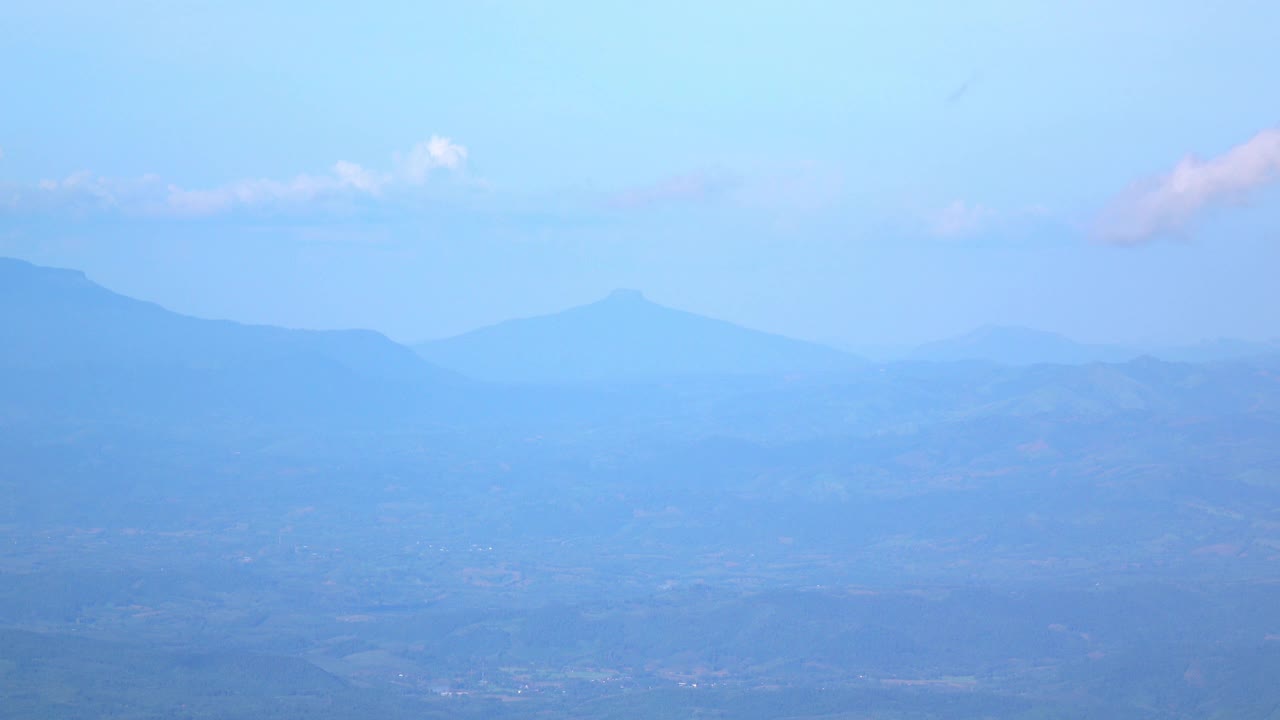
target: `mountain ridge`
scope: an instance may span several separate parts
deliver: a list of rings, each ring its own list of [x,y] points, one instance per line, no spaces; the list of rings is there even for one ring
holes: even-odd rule
[[[774,375],[841,372],[865,365],[863,359],[827,346],[743,327],[733,323],[650,302],[639,290],[620,288],[593,302],[544,315],[507,320],[452,337],[418,344],[412,347],[428,361],[476,379],[513,383],[635,382],[670,378],[722,375]]]
[[[314,331],[196,318],[170,311],[157,304],[121,295],[93,282],[81,271],[39,266],[19,260],[0,258],[0,382],[6,387],[9,402],[33,409],[95,414],[119,407],[142,413],[163,411],[182,414],[184,407],[241,415],[340,416],[382,409],[405,388],[426,392],[456,387],[467,382],[454,373],[432,366],[409,349],[371,330]]]
[[[1147,356],[1170,362],[1211,362],[1239,360],[1280,353],[1280,343],[1248,341],[1226,338],[1209,339],[1186,345],[1154,347],[1105,343],[1079,342],[1063,334],[1021,326],[986,324],[960,335],[922,344],[904,353],[903,359],[911,361],[938,362],[978,361],[1009,365],[1121,363]]]

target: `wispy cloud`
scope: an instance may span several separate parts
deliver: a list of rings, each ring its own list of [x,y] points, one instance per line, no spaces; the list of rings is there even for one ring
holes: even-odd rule
[[[653,183],[627,189],[614,194],[608,198],[607,204],[615,208],[628,209],[647,209],[672,205],[705,202],[720,196],[735,185],[734,178],[722,173],[700,172],[693,172],[667,177]]]
[[[17,212],[60,212],[76,214],[95,211],[128,209],[141,211],[145,207],[155,212],[163,203],[164,185],[158,176],[148,174],[133,178],[114,178],[97,175],[88,171],[78,171],[60,179],[43,179],[33,186],[21,185],[5,185],[7,203],[0,199],[0,205]]]
[[[935,236],[945,238],[961,238],[977,234],[999,215],[995,210],[981,204],[968,203],[962,200],[955,200],[934,215],[931,222],[930,230]]]
[[[243,179],[210,188],[189,188],[165,182],[153,174],[137,178],[112,178],[81,171],[59,180],[46,179],[31,187],[10,188],[10,209],[24,211],[55,211],[64,209],[112,211],[147,216],[208,216],[242,209],[296,207],[327,199],[348,198],[375,198],[395,189],[424,185],[435,170],[458,171],[465,165],[468,149],[446,137],[433,136],[404,153],[393,156],[393,171],[379,171],[345,160],[334,163],[326,173],[300,174],[288,179],[256,178]]]
[[[1054,223],[1054,212],[1047,206],[1039,203],[1009,207],[998,207],[976,202],[957,199],[937,210],[916,215],[917,221],[923,220],[925,232],[933,237],[948,240],[987,239],[1016,237],[1040,231]]]
[[[845,180],[840,173],[827,166],[807,161],[784,166],[758,167],[746,170],[721,168],[673,174],[649,183],[632,186],[607,195],[601,201],[609,208],[633,211],[658,210],[677,207],[731,208],[742,213],[762,212],[777,213],[817,213],[839,202]]]
[[[432,170],[439,169],[456,170],[464,164],[468,155],[467,148],[454,142],[447,137],[433,136],[428,140],[417,144],[404,156],[397,155],[396,159],[403,178],[409,182],[422,185]]]
[[[1136,184],[1115,198],[1097,219],[1096,234],[1103,242],[1119,245],[1134,245],[1146,243],[1163,236],[1181,233],[1200,215],[1217,206],[1246,202],[1256,190],[1280,181],[1280,128],[1270,128],[1220,155],[1206,160],[1193,156],[1186,156],[1168,173]]]
[[[388,181],[353,163],[339,162],[334,165],[330,173],[322,175],[299,175],[290,180],[248,179],[209,189],[186,189],[173,185],[169,185],[165,204],[169,210],[182,215],[211,215],[237,208],[308,203],[324,196],[344,193],[377,194]]]
[[[339,182],[339,187],[348,187],[363,192],[376,195],[391,181],[388,177],[366,169],[355,163],[344,161],[338,161],[332,168],[333,175]]]

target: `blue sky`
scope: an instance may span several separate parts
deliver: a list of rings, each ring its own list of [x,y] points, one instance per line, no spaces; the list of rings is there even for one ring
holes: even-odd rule
[[[639,287],[654,300],[760,328],[849,346],[919,342],[993,322],[1031,325],[1093,341],[1177,342],[1224,335],[1258,339],[1280,336],[1280,95],[1273,90],[1280,67],[1280,4],[1264,2],[988,3],[708,2],[323,3],[41,2],[0,9],[0,254],[82,269],[111,288],[193,314],[306,327],[372,327],[404,341],[443,336],[509,317],[551,311],[595,299],[617,286]]]

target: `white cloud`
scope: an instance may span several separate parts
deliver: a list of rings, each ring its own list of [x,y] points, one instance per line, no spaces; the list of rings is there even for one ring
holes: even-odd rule
[[[1192,156],[1185,157],[1169,173],[1138,184],[1118,196],[1099,217],[1097,227],[1098,236],[1106,242],[1123,245],[1141,244],[1165,235],[1182,231],[1201,213],[1215,206],[1246,201],[1253,191],[1280,180],[1280,127],[1262,131],[1247,141],[1216,157],[1205,160]]]
[[[240,209],[304,204],[329,198],[348,197],[375,197],[395,188],[425,184],[429,170],[439,168],[456,172],[465,162],[468,149],[446,138],[433,136],[412,149],[399,174],[375,171],[350,161],[338,161],[324,174],[301,174],[286,180],[264,178],[239,180],[212,188],[185,188],[150,175],[135,179],[108,178],[81,171],[60,180],[42,180],[34,187],[16,187],[12,208],[54,212],[60,208],[112,210],[144,215],[203,216]]]
[[[201,215],[213,214],[241,206],[256,206],[270,203],[295,202],[313,199],[331,184],[322,177],[301,175],[290,181],[279,181],[264,179],[243,180],[215,188],[186,190],[176,185],[168,185],[167,207],[180,214]]]
[[[83,170],[71,174],[62,179],[42,179],[33,187],[15,187],[15,200],[10,205],[16,209],[22,208],[44,210],[72,209],[78,211],[129,208],[153,205],[158,190],[162,187],[157,176],[149,175],[127,179],[104,177]]]
[[[981,204],[972,204],[959,200],[955,200],[932,217],[931,230],[934,235],[945,238],[959,238],[973,235],[980,231],[997,216],[996,211]]]
[[[396,156],[403,178],[412,184],[423,184],[431,170],[439,168],[454,170],[460,167],[466,161],[468,154],[467,148],[454,142],[450,138],[433,135],[430,139],[416,144],[404,158]]]
[[[343,187],[350,187],[360,191],[375,195],[379,193],[390,181],[389,177],[366,169],[357,164],[345,161],[338,161],[333,167],[333,173]]]

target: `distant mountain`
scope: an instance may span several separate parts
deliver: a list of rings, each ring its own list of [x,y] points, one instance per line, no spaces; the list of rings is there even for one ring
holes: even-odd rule
[[[1134,346],[1080,343],[1060,334],[1023,327],[987,325],[960,336],[922,345],[907,353],[904,359],[935,362],[982,361],[1008,365],[1059,364],[1085,364],[1097,362],[1125,362],[1145,355],[1169,362],[1211,362],[1248,359],[1280,353],[1280,343],[1223,339],[1209,340],[1190,345],[1141,348]]]
[[[1213,362],[1245,359],[1276,355],[1280,355],[1280,340],[1265,342],[1249,341],[1226,338],[1211,339],[1189,345],[1170,347],[1153,350],[1150,354],[1161,359],[1174,362]]]
[[[10,400],[30,395],[31,406],[45,409],[73,403],[82,411],[99,403],[109,407],[196,409],[215,406],[239,411],[348,412],[352,401],[373,395],[390,386],[437,387],[460,381],[455,375],[430,365],[408,349],[372,331],[307,331],[195,318],[174,313],[159,306],[116,294],[90,281],[82,272],[36,266],[20,260],[0,258],[0,383],[10,387]]]
[[[507,321],[448,339],[424,343],[415,348],[427,360],[471,377],[492,381],[550,383],[637,381],[673,377],[818,373],[846,370],[863,364],[859,358],[822,345],[786,338],[655,304],[635,290],[617,290],[602,300],[551,315]]]
[[[921,361],[946,362],[979,360],[1011,365],[1027,365],[1043,363],[1074,364],[1097,362],[1121,362],[1140,356],[1141,352],[1114,345],[1090,344],[1079,343],[1059,334],[1022,327],[987,325],[960,336],[923,345],[909,353],[908,359]]]

